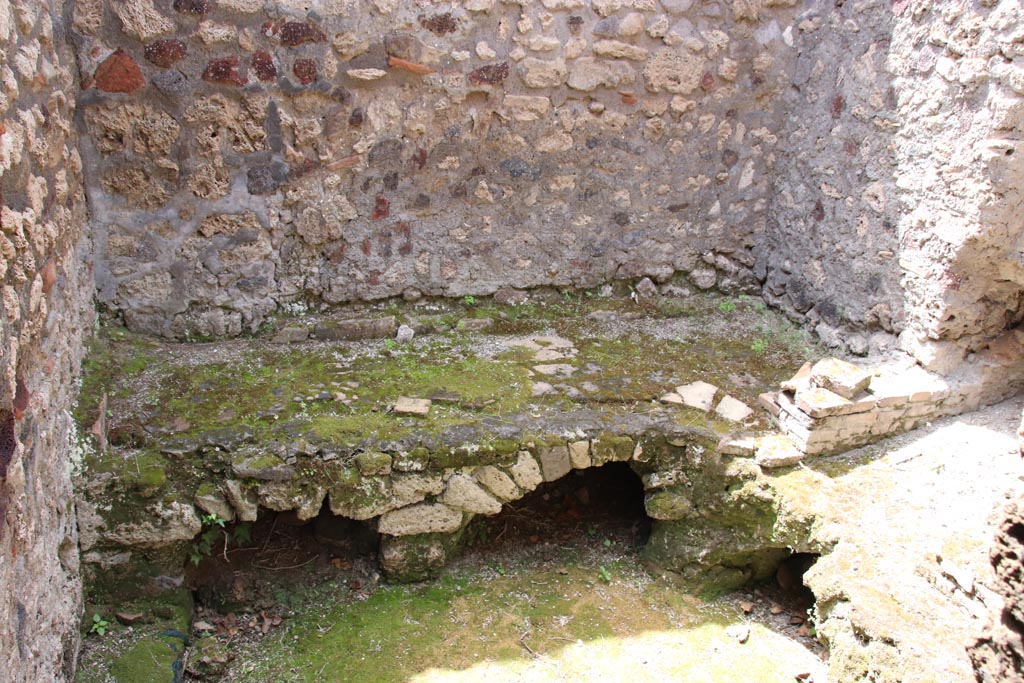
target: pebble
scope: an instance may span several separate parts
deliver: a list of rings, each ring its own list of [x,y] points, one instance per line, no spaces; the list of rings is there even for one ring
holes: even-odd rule
[[[531,389],[531,395],[534,397],[540,397],[555,393],[555,389],[554,386],[546,382],[534,382]]]
[[[740,643],[744,643],[747,642],[750,636],[750,626],[747,624],[735,624],[726,628],[726,635],[736,640]]]

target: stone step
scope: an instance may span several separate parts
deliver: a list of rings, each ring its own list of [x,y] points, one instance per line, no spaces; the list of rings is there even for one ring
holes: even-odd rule
[[[436,571],[455,546],[454,541],[474,516],[496,514],[508,502],[573,470],[626,461],[646,480],[649,516],[668,525],[722,506],[727,481],[750,473],[731,471],[715,448],[722,438],[740,430],[765,430],[768,415],[752,410],[758,395],[778,383],[781,368],[799,365],[796,354],[779,347],[771,361],[734,340],[750,333],[751,315],[774,325],[770,313],[749,310],[724,319],[716,299],[708,298],[705,314],[717,318],[713,327],[699,316],[655,316],[628,300],[583,300],[548,310],[497,306],[430,310],[430,306],[289,319],[253,338],[211,343],[171,344],[109,328],[95,342],[76,416],[90,444],[79,502],[85,563],[107,572],[136,571],[135,563],[112,563],[127,552],[149,557],[138,585],[180,572],[190,541],[211,523],[254,520],[260,510],[291,511],[301,520],[316,517],[325,505],[333,514],[375,523],[382,535],[382,567],[394,578],[420,578]],[[703,389],[701,401],[691,398],[687,387]],[[164,548],[161,562],[149,558],[153,548]]]

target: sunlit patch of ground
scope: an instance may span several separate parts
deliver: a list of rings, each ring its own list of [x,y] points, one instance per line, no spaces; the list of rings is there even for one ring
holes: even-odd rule
[[[503,554],[502,565],[474,554],[450,569],[443,579],[430,585],[382,587],[365,600],[315,606],[260,643],[257,649],[238,658],[245,663],[229,678],[244,681],[359,681],[425,683],[468,681],[790,681],[800,674],[810,674],[806,680],[824,681],[824,664],[803,638],[792,638],[755,621],[741,610],[742,595],[704,602],[644,572],[631,552],[616,541],[606,546],[600,538],[590,545]]]

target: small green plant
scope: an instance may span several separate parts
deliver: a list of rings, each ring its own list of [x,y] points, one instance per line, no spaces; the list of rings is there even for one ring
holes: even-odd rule
[[[602,565],[598,567],[598,578],[603,582],[607,584],[611,582],[612,576],[610,570],[606,566]]]
[[[462,301],[465,307],[471,307],[475,306],[476,302],[475,297],[471,295],[465,295]]]
[[[104,636],[110,624],[103,616],[96,612],[93,616],[89,631],[90,634],[95,634],[100,636]]]
[[[730,314],[736,310],[736,303],[731,300],[726,300],[719,303],[718,307],[720,312],[724,314]]]
[[[383,345],[385,350],[390,351],[394,350],[397,346],[397,340],[388,338],[384,341]]]
[[[613,545],[611,540],[606,538],[605,540],[604,538],[603,544],[605,548],[609,548]]]
[[[768,340],[762,337],[757,337],[759,338],[755,338],[751,344],[751,350],[758,354],[763,354],[767,351],[768,345]]]
[[[201,518],[203,529],[198,537],[192,544],[190,552],[190,560],[197,567],[203,558],[211,555],[213,542],[219,537],[225,521],[216,514],[211,513],[202,515]]]
[[[231,530],[230,535],[232,541],[237,545],[245,545],[251,542],[251,534],[252,524],[247,522],[238,524]]]
[[[227,544],[232,541],[238,544],[246,543],[251,540],[251,524],[238,524],[229,532],[225,527],[226,520],[214,513],[208,513],[201,516],[203,530],[191,546],[189,558],[193,565],[198,566],[204,557],[212,555],[213,544],[223,537],[226,551]]]

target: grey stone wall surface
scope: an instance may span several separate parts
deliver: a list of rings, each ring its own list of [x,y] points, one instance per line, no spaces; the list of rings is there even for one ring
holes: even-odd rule
[[[397,296],[490,294],[502,286],[592,286],[617,278],[685,276],[697,288],[756,293],[760,287],[752,272],[767,219],[781,123],[777,104],[790,79],[796,3],[791,0],[659,3],[654,0],[405,3],[383,0],[301,2],[185,2],[76,0],[73,26],[84,82],[80,113],[96,242],[98,299],[132,328],[171,337],[238,334],[293,303],[329,304]]]
[[[308,2],[74,1],[72,36],[81,61],[80,121],[97,249],[98,299],[132,328],[171,337],[235,335],[284,308],[396,297],[486,295],[504,286],[592,286],[612,279],[648,277],[730,292],[759,293],[834,345],[859,354],[899,344],[933,370],[947,372],[1020,321],[1021,270],[1018,213],[1023,162],[1016,152],[1022,126],[1021,10],[1018,3],[749,0],[690,2],[545,0],[534,2],[470,0],[429,5],[362,0]]]
[[[792,33],[796,58],[780,106],[785,112],[775,187],[770,202],[770,221],[763,250],[759,255],[758,274],[764,278],[764,298],[835,345],[847,344],[859,354],[869,349],[871,333],[901,331],[905,322],[898,259],[897,225],[900,212],[895,180],[896,160],[891,139],[899,124],[891,75],[888,70],[895,13],[890,2],[809,3]],[[885,335],[875,335],[875,346],[885,343]],[[852,327],[855,334],[843,334]]]
[[[947,373],[1021,322],[1021,253],[1017,247],[1024,224],[1020,219],[1024,166],[1019,147],[1024,127],[1024,22],[1019,2],[939,2],[863,2],[817,3],[801,15],[795,36],[797,54],[791,87],[786,90],[786,123],[779,135],[788,145],[779,152],[779,180],[770,209],[771,219],[759,274],[766,277],[765,298],[816,329],[825,340],[857,352],[887,346],[887,340],[873,331],[901,334],[899,345],[930,369]]]
[[[77,530],[70,479],[73,428],[70,412],[82,357],[82,340],[93,324],[91,253],[86,240],[87,211],[77,139],[73,123],[75,76],[71,51],[66,46],[60,3],[0,0],[0,296],[4,313],[0,321],[0,678],[14,683],[71,680],[79,643],[78,624],[81,608]]]

